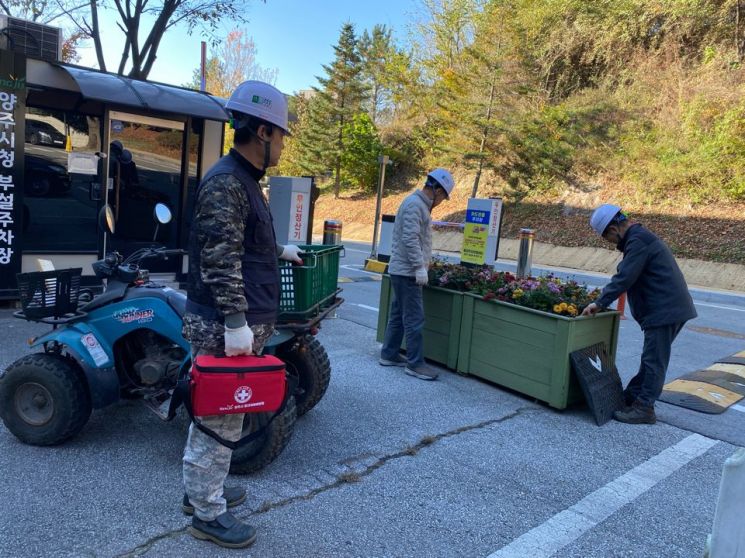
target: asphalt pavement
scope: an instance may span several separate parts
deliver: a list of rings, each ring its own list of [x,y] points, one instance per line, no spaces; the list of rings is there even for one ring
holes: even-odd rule
[[[612,422],[598,428],[586,408],[576,407],[561,412],[489,383],[443,370],[438,382],[424,382],[377,364],[379,345],[374,341],[380,282],[361,268],[370,247],[348,243],[340,272],[346,301],[335,317],[326,320],[319,336],[332,361],[332,382],[322,402],[299,421],[287,450],[269,467],[253,476],[230,476],[229,483],[246,487],[249,500],[235,512],[258,528],[258,543],[246,550],[227,550],[193,539],[185,530],[189,520],[181,514],[181,457],[188,423],[183,415],[166,424],[135,401],[126,401],[96,412],[78,437],[59,447],[40,448],[23,445],[0,425],[0,493],[5,496],[0,512],[0,557],[60,556],[249,556],[380,557],[384,556],[503,557],[573,556],[582,557],[700,557],[712,525],[723,462],[745,443],[745,413],[733,408],[715,417],[659,403],[657,426],[633,426]],[[674,346],[668,380],[745,348],[745,296],[707,292],[694,292],[700,317],[688,325]],[[9,310],[1,310],[0,323],[5,338],[0,350],[1,368],[28,351],[24,340],[45,328],[13,319]],[[634,375],[641,349],[641,334],[631,318],[622,322],[617,363],[624,381]],[[577,278],[600,285],[606,278],[594,275]]]

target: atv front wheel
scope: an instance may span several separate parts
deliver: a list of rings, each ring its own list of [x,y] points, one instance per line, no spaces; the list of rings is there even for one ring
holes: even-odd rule
[[[310,410],[321,400],[329,385],[331,370],[329,358],[323,346],[314,336],[306,343],[295,344],[291,349],[279,349],[276,356],[285,362],[288,374],[294,376],[298,382],[298,388],[295,395],[297,402],[297,415],[301,416]]]
[[[248,474],[261,470],[272,462],[284,449],[290,440],[296,420],[296,404],[295,399],[291,394],[283,412],[273,420],[260,436],[251,442],[233,451],[231,460],[230,473],[235,474]],[[273,413],[250,413],[245,415],[244,419],[242,435],[245,436],[257,430],[268,422]]]
[[[0,414],[6,427],[21,441],[28,444],[43,446],[60,444],[76,435],[86,423],[91,413],[91,402],[85,378],[77,365],[63,357],[44,353],[26,355],[9,366],[5,374],[0,380]]]

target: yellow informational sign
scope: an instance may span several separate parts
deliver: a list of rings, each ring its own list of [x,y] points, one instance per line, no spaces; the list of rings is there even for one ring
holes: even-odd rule
[[[488,225],[477,223],[466,222],[464,228],[463,245],[461,255],[461,262],[479,265],[483,265],[485,261],[488,237]]]
[[[497,258],[502,210],[502,200],[498,198],[481,199],[472,198],[468,200],[463,231],[463,246],[461,252],[461,262],[466,264],[475,265],[494,264]]]

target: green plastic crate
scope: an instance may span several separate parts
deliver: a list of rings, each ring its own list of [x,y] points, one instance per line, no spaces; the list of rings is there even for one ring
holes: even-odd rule
[[[343,249],[343,245],[301,245],[303,265],[294,265],[289,262],[280,261],[280,321],[301,320],[309,319],[326,305],[332,302],[337,291],[340,255]]]

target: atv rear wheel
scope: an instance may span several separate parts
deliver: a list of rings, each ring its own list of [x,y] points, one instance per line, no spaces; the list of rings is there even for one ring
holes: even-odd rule
[[[298,382],[298,388],[295,395],[297,402],[297,415],[301,416],[314,407],[323,397],[329,385],[331,370],[329,358],[323,346],[314,336],[307,342],[291,345],[286,349],[279,349],[276,356],[285,362],[288,374],[294,376]]]
[[[294,396],[290,396],[281,415],[277,416],[271,424],[265,429],[263,434],[248,444],[233,451],[231,460],[230,473],[235,474],[248,474],[261,470],[272,462],[284,449],[290,440],[296,420],[296,405]],[[271,418],[272,413],[250,413],[245,415],[242,436],[253,433]]]
[[[44,446],[59,444],[74,436],[83,428],[91,413],[91,402],[84,376],[76,364],[60,356],[42,353],[25,356],[10,365],[0,381],[0,414],[6,427],[21,441],[28,444]]]

